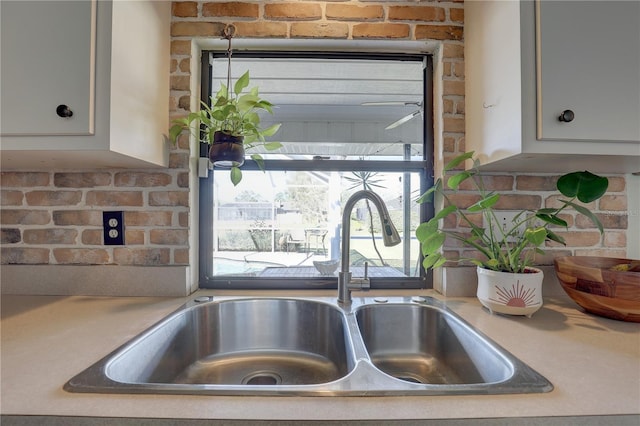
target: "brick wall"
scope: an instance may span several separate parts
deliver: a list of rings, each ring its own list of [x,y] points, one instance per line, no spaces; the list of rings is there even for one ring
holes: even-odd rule
[[[132,171],[128,170],[106,171],[5,172],[0,174],[2,211],[1,219],[2,264],[88,264],[149,265],[188,264],[188,182],[186,171],[177,168],[163,171]],[[102,211],[124,210],[126,246],[104,246],[102,232]]]
[[[107,170],[98,172],[83,170],[42,172],[2,173],[0,184],[2,188],[1,243],[3,264],[69,264],[188,265],[189,191],[188,160],[190,156],[188,138],[183,136],[171,154],[169,169],[162,171]],[[170,115],[174,117],[187,114],[193,94],[189,92],[191,39],[195,37],[218,37],[227,22],[237,26],[237,37],[246,38],[426,40],[439,42],[442,54],[442,116],[435,120],[442,123],[436,136],[446,159],[464,150],[464,105],[463,2],[459,0],[422,2],[412,1],[338,1],[315,1],[278,2],[244,1],[237,2],[177,1],[173,3]],[[587,224],[577,220],[565,235],[569,246],[556,249],[563,253],[625,255],[626,206],[625,180],[612,176],[611,193],[592,207],[599,211],[608,231],[603,238]],[[506,185],[514,192],[505,198],[505,208],[527,201],[533,208],[552,201],[554,176],[517,176],[497,175],[495,185]],[[126,244],[123,248],[102,246],[101,223],[103,210],[125,210]],[[457,254],[455,245],[448,248]]]

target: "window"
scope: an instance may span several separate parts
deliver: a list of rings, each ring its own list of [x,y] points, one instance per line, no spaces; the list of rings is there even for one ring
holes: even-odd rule
[[[314,261],[340,260],[343,205],[358,190],[371,189],[381,196],[402,239],[401,245],[386,248],[382,242],[378,212],[372,203],[362,200],[356,204],[349,218],[350,230],[349,252],[350,268],[355,277],[362,274],[366,262],[372,287],[399,287],[416,288],[428,286],[424,270],[420,267],[420,249],[414,234],[416,226],[428,217],[427,205],[419,205],[414,201],[430,183],[432,143],[431,102],[431,57],[418,55],[376,55],[328,53],[233,52],[232,81],[249,69],[251,80],[250,87],[258,86],[262,97],[276,104],[275,114],[262,117],[263,123],[283,123],[280,131],[271,139],[282,142],[283,147],[275,152],[260,152],[265,159],[265,171],[261,171],[254,162],[248,160],[242,168],[243,180],[235,188],[229,179],[228,170],[216,168],[206,179],[201,179],[200,200],[200,286],[208,288],[331,288],[337,285],[337,273],[323,276],[314,266]],[[207,52],[204,57],[203,98],[208,100],[226,80],[227,66],[225,52]],[[201,155],[206,155],[207,146],[203,145]]]

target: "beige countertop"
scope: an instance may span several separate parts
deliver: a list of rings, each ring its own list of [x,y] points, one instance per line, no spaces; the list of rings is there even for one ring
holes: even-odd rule
[[[430,291],[412,291],[411,294],[431,295],[445,301],[449,307],[474,326],[552,382],[555,388],[551,393],[518,395],[367,397],[250,397],[167,395],[120,395],[67,393],[61,388],[66,381],[195,296],[221,294],[211,291],[201,291],[187,298],[50,296],[3,295],[1,317],[1,380],[0,409],[2,415],[24,415],[200,419],[322,420],[375,419],[450,419],[573,416],[630,415],[633,423],[640,419],[640,324],[615,321],[583,313],[573,302],[563,296],[546,299],[545,304],[532,318],[491,315],[473,298],[445,298]]]

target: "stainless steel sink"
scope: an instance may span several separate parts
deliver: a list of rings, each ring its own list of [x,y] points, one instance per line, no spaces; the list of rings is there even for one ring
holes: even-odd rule
[[[73,392],[205,394],[226,395],[421,395],[546,392],[553,388],[548,381],[481,334],[435,299],[388,298],[383,304],[369,298],[355,299],[349,307],[340,305],[332,298],[216,298],[203,298],[189,303],[67,382],[64,389]]]
[[[413,383],[447,385],[500,383],[506,381],[514,375],[514,364],[506,357],[489,341],[476,333],[467,325],[443,311],[427,305],[394,304],[368,305],[357,310],[356,316],[361,334],[373,364],[385,373],[402,380]]]

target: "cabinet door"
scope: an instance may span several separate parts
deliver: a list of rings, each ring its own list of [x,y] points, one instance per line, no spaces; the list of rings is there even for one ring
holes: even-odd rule
[[[93,133],[94,97],[96,0],[66,1],[4,1],[0,2],[1,62],[1,97],[2,122],[0,130],[3,135],[68,135]],[[63,113],[61,105],[67,105],[73,115],[65,118],[58,115]]]
[[[538,139],[614,141],[640,141],[640,1],[556,1],[538,0],[537,5],[538,116]],[[558,119],[564,110],[571,110],[575,116],[571,122],[563,122]]]

